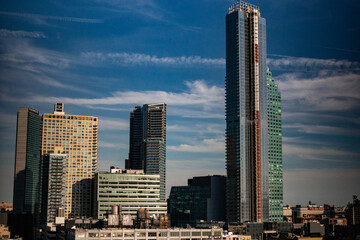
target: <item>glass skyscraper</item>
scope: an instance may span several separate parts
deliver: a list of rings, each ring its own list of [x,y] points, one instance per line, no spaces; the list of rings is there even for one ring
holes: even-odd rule
[[[267,99],[266,66],[266,20],[260,16],[259,7],[239,1],[231,5],[226,16],[226,157],[227,179],[227,215],[229,223],[241,223],[246,221],[257,222],[269,221],[269,195],[268,132]]]
[[[160,174],[160,199],[165,201],[166,181],[166,103],[161,103],[159,104],[146,104],[142,107],[136,106],[130,114],[130,135],[129,158],[125,163],[126,169],[133,169],[144,170],[146,174]]]
[[[33,214],[35,213],[35,209],[38,203],[39,181],[40,160],[41,150],[41,139],[42,119],[38,111],[25,107],[23,108],[19,108],[17,116],[16,145],[14,180],[14,196],[13,194],[14,211],[18,213],[24,212]]]
[[[269,179],[270,213],[269,220],[276,222],[283,221],[283,177],[282,154],[282,131],[281,108],[281,95],[277,84],[276,84],[271,72],[268,69],[267,74],[267,96],[268,100],[267,104],[268,108],[268,120],[269,142]]]

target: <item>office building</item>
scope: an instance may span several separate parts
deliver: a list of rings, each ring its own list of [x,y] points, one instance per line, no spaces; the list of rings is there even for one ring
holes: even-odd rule
[[[247,221],[256,222],[263,222],[269,220],[268,143],[267,116],[266,55],[266,20],[260,16],[259,7],[242,1],[238,1],[230,6],[226,19],[226,157],[227,179],[227,215],[229,223],[239,223]]]
[[[92,210],[92,204],[91,200],[92,192],[92,180],[97,168],[97,144],[98,122],[98,118],[90,116],[68,115],[64,113],[64,104],[56,103],[54,109],[54,114],[43,113],[42,149],[42,155],[54,153],[56,148],[62,148],[62,153],[67,155],[66,166],[65,191],[65,217],[87,217],[91,216]]]
[[[125,163],[126,169],[131,169],[144,170],[146,174],[160,174],[160,198],[165,201],[166,181],[166,103],[161,103],[159,104],[146,104],[142,107],[136,106],[130,114],[130,137],[129,158]]]
[[[175,186],[171,188],[171,192],[168,201],[168,211],[171,217],[171,222],[172,226],[182,227],[186,227],[188,224],[194,227],[201,221],[209,222],[212,221],[225,221],[225,199],[226,177],[217,175],[213,176],[195,177],[188,180],[188,186]]]
[[[267,73],[267,104],[268,120],[269,148],[268,152],[269,166],[269,203],[270,207],[269,212],[269,221],[276,222],[283,221],[283,176],[282,153],[282,131],[281,108],[281,95],[277,85],[271,73],[268,68]]]
[[[14,186],[13,205],[15,213],[20,213],[24,212],[34,214],[38,202],[39,180],[40,157],[41,151],[41,135],[42,119],[38,111],[25,107],[23,108],[19,108],[17,116],[16,144],[14,178]]]
[[[67,156],[66,154],[62,154],[63,150],[61,147],[55,147],[55,153],[46,154],[42,157],[41,170],[41,189],[40,193],[41,199],[40,218],[40,222],[41,226],[47,223],[54,223],[60,209],[65,209],[66,187],[66,175],[67,167],[66,169]]]
[[[96,198],[94,210],[95,210],[94,217],[101,219],[108,218],[108,214],[112,214],[113,205],[120,205],[119,210],[120,211],[119,215],[130,215],[135,217],[139,208],[148,209],[150,216],[154,215],[158,216],[167,214],[167,202],[160,200],[160,175],[144,174],[144,170],[130,170],[112,169],[110,173],[103,173],[105,172],[96,173],[95,178],[95,192]]]

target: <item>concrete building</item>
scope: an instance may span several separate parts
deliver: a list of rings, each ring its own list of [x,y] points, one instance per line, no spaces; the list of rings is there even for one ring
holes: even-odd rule
[[[325,214],[325,210],[324,206],[318,206],[315,204],[311,204],[311,202],[308,206],[304,207],[298,205],[294,207],[293,212],[293,219],[294,223],[305,223],[315,221],[320,221],[326,219],[327,217]]]
[[[77,239],[86,240],[106,239],[117,240],[126,240],[130,239],[137,240],[177,240],[194,239],[202,240],[204,239],[209,240],[222,239],[222,228],[203,229],[199,229],[189,228],[185,229],[181,228],[171,228],[169,229],[75,229],[71,231],[68,235],[68,240],[79,240]]]
[[[63,153],[67,155],[66,168],[65,206],[65,218],[74,217],[91,216],[92,210],[91,195],[92,197],[92,179],[97,169],[97,148],[98,126],[98,118],[90,116],[69,115],[65,114],[63,104],[56,102],[54,109],[54,114],[43,113],[42,147],[41,151],[43,155],[55,153],[55,148],[60,147],[63,149]]]
[[[268,139],[267,93],[266,56],[266,20],[260,16],[259,7],[242,1],[236,1],[229,9],[226,19],[226,133],[226,157],[227,179],[227,215],[229,223],[239,223],[247,221],[256,222],[269,221],[269,188]]]
[[[194,227],[201,221],[209,222],[212,221],[226,221],[225,199],[226,177],[216,175],[214,176],[195,177],[188,180],[188,186],[175,186],[171,188],[171,192],[168,201],[168,211],[171,217],[171,225],[178,227],[186,227],[188,224]]]
[[[166,183],[166,103],[161,103],[159,104],[146,104],[142,107],[136,106],[130,114],[130,136],[129,159],[125,161],[125,169],[131,169],[143,170],[148,174],[160,174],[160,196],[162,200],[165,200]]]
[[[66,191],[66,179],[67,171],[66,167],[67,163],[67,155],[62,153],[64,148],[60,147],[55,147],[55,153],[46,154],[42,157],[41,172],[41,189],[40,194],[41,198],[40,219],[40,224],[43,225],[47,223],[54,223],[60,209],[65,209]]]
[[[121,170],[117,169],[117,171],[113,171],[113,173],[96,173],[95,178],[95,195],[96,200],[94,209],[95,211],[94,215],[99,219],[107,218],[109,214],[112,214],[112,209],[115,204],[120,206],[119,215],[130,215],[135,218],[137,214],[137,210],[140,208],[147,209],[151,215],[155,215],[158,216],[167,214],[167,204],[165,201],[161,201],[160,196],[160,176],[156,175],[144,174],[143,170]]]
[[[13,203],[14,211],[18,213],[24,212],[34,214],[36,206],[38,202],[39,182],[40,154],[41,154],[41,134],[42,120],[38,111],[26,107],[18,109],[17,118],[16,143],[14,178],[14,188]]]
[[[283,221],[283,175],[282,152],[282,130],[281,107],[281,95],[277,84],[276,84],[271,72],[267,68],[267,103],[268,123],[269,145],[268,143],[269,177],[269,221],[276,222]]]

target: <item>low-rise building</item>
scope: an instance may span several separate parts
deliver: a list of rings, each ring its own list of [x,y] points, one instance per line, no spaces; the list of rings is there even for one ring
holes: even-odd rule
[[[119,205],[119,215],[130,215],[135,218],[137,214],[137,210],[141,208],[145,209],[149,212],[150,216],[158,216],[167,214],[167,203],[160,200],[160,175],[144,174],[143,170],[123,170],[112,168],[111,172],[100,172],[95,175],[95,200],[94,216],[99,219],[103,219],[112,214],[112,209],[114,205]]]
[[[121,240],[127,240],[131,239],[136,240],[183,240],[187,239],[210,240],[222,239],[223,230],[222,228],[202,229],[186,228],[188,229],[180,228],[170,228],[166,229],[72,229],[68,234],[68,240],[98,240],[102,239]]]
[[[188,224],[195,227],[199,221],[208,222],[214,221],[218,222],[225,221],[225,200],[226,192],[225,194],[226,177],[224,176],[214,175],[216,176],[211,176],[195,177],[191,179],[188,179],[188,186],[175,186],[171,188],[171,192],[168,201],[168,211],[171,216],[171,225],[175,227],[184,227]]]

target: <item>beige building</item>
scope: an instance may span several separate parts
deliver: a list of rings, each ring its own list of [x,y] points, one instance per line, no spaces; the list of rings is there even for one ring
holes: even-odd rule
[[[153,229],[82,229],[78,228],[74,229],[72,233],[67,236],[69,240],[96,240],[100,239],[123,240],[177,240],[206,240],[211,240],[222,239],[222,228],[203,229],[183,228]],[[248,238],[239,238],[239,240],[251,240]]]
[[[97,169],[97,146],[98,124],[98,118],[90,116],[66,115],[63,110],[63,104],[56,102],[53,114],[43,114],[42,147],[42,155],[49,153],[63,153],[67,155],[66,170],[66,179],[65,216],[66,218],[86,216],[91,216],[92,209],[91,208],[91,181]]]

